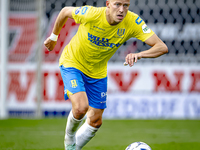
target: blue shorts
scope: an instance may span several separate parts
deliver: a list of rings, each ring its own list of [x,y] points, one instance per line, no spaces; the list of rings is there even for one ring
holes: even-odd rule
[[[64,96],[65,100],[69,99],[68,94],[75,94],[75,93],[83,91],[86,92],[88,98],[89,104],[91,107],[99,109],[104,109],[106,108],[107,90],[107,77],[101,79],[97,79],[91,78],[87,76],[79,70],[75,68],[72,67],[66,68],[64,66],[60,66],[60,70],[64,85]]]

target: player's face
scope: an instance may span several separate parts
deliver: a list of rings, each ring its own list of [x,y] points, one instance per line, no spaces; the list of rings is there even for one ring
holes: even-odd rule
[[[106,1],[107,11],[107,19],[109,23],[109,24],[114,25],[115,25],[121,22],[125,17],[128,11],[130,3],[130,0],[108,0]]]

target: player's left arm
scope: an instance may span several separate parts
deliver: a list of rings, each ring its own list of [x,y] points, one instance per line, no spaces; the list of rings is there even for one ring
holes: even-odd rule
[[[139,53],[131,53],[127,55],[125,59],[127,65],[128,64],[130,65],[128,66],[133,66],[137,61],[138,60],[142,58],[155,58],[160,56],[168,52],[168,48],[164,42],[155,34],[154,33],[151,37],[144,41],[144,42],[150,46],[151,46],[151,48],[147,50],[143,51]]]

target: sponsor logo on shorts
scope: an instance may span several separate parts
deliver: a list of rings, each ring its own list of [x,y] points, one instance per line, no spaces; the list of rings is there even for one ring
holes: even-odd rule
[[[76,15],[80,12],[81,8],[82,7],[80,7],[76,9],[75,14]]]
[[[101,92],[101,98],[103,98],[107,96],[107,92]]]

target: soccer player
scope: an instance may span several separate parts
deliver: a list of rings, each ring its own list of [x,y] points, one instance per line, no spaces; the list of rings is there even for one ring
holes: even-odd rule
[[[168,48],[163,42],[145,23],[138,15],[128,10],[130,4],[130,0],[106,0],[106,7],[94,7],[90,6],[76,7],[64,7],[60,12],[55,22],[51,36],[45,40],[44,44],[49,51],[53,50],[56,44],[57,39],[63,26],[66,22],[68,18],[74,19],[76,23],[80,24],[79,28],[76,34],[66,46],[63,51],[59,61],[60,70],[64,85],[65,100],[70,99],[72,104],[72,109],[68,117],[65,134],[64,145],[66,150],[80,150],[93,138],[102,124],[102,115],[106,107],[107,87],[107,63],[112,56],[121,45],[130,38],[136,38],[151,46],[150,49],[137,53],[131,53],[126,56],[125,61],[127,65],[132,66],[141,58],[155,58],[168,52]],[[86,120],[80,128],[79,127],[85,115],[87,116]]]

